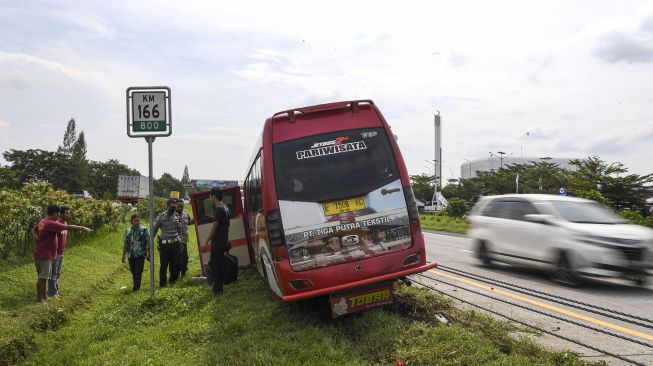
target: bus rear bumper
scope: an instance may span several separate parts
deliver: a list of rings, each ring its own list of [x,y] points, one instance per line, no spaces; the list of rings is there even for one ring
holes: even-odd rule
[[[338,292],[363,286],[407,276],[426,271],[436,267],[438,263],[432,262],[421,266],[412,268],[397,272],[390,273],[385,275],[378,276],[365,279],[340,285],[324,288],[314,290],[292,295],[287,295],[280,298],[284,301],[296,301],[329,294],[334,292]]]

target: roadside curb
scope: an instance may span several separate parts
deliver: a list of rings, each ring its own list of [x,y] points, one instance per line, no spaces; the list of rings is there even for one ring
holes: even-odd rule
[[[426,229],[422,229],[423,232],[434,234],[451,236],[456,237],[464,238],[468,238],[469,237],[465,234],[442,231],[439,231]]]

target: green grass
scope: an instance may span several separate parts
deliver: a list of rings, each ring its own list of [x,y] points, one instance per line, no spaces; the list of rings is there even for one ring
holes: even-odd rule
[[[421,227],[424,229],[457,233],[465,234],[469,229],[469,223],[466,219],[462,218],[452,217],[444,215],[422,214],[420,217]]]
[[[0,360],[12,360],[21,358],[33,348],[33,340],[34,334],[46,329],[57,328],[72,314],[92,301],[92,294],[103,291],[116,276],[126,271],[120,261],[122,231],[100,231],[93,239],[86,241],[86,244],[73,246],[66,250],[60,284],[61,297],[57,299],[50,299],[46,305],[36,303],[36,273],[33,261],[28,258],[23,260],[15,260],[11,263],[5,263],[0,274],[0,324]]]
[[[0,274],[0,281],[10,281],[11,286],[2,286],[1,337],[5,353],[0,356],[0,361],[30,365],[53,364],[104,365],[158,365],[181,364],[256,365],[392,365],[400,358],[410,365],[587,365],[572,353],[546,351],[528,339],[511,337],[519,328],[477,312],[457,309],[449,300],[422,289],[397,286],[397,303],[332,321],[325,298],[289,303],[276,302],[254,269],[241,270],[238,282],[228,285],[222,295],[214,297],[206,285],[193,283],[188,276],[174,286],[157,290],[155,298],[150,300],[146,287],[138,293],[131,293],[131,278],[126,266],[120,263],[120,233],[101,233],[92,241],[67,251],[61,283],[63,296],[45,306],[33,303],[35,275],[32,263],[19,265]],[[196,246],[190,245],[189,275],[199,274]],[[453,320],[452,326],[439,325],[436,314],[445,314]],[[195,240],[191,229],[191,244]]]

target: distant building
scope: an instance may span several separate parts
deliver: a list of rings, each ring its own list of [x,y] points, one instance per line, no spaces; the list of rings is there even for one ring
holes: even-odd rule
[[[464,179],[477,176],[477,172],[486,172],[500,169],[501,165],[505,166],[509,164],[527,164],[533,162],[539,162],[544,161],[540,158],[534,157],[523,157],[505,156],[502,160],[494,156],[489,156],[491,157],[474,160],[461,164],[460,171],[460,177]],[[575,170],[575,167],[569,164],[569,161],[573,158],[555,158],[546,160],[550,163],[559,165],[562,169],[571,170]]]

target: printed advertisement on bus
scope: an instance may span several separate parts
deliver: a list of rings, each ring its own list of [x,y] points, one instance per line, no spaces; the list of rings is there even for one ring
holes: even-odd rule
[[[386,135],[380,128],[347,131],[284,143],[275,150],[278,166],[282,166],[287,173],[282,177],[277,177],[280,207],[291,266],[297,272],[366,258],[406,249],[412,245],[407,207],[402,186]]]

